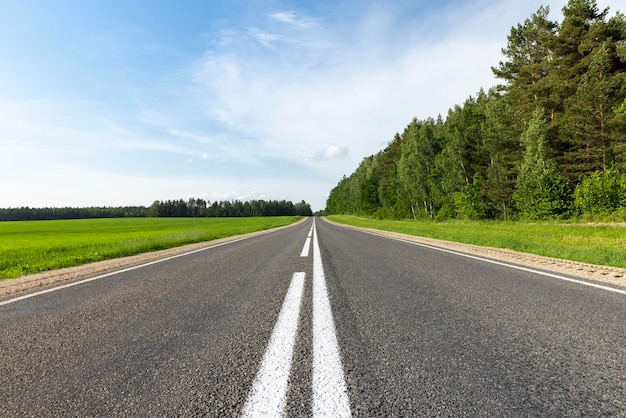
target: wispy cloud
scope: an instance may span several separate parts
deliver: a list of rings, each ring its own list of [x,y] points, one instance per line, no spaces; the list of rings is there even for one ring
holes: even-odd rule
[[[291,159],[313,167],[323,162],[343,158],[353,166],[363,157],[374,153],[413,117],[435,116],[474,93],[491,78],[489,67],[499,53],[500,44],[477,42],[466,33],[467,40],[441,37],[436,45],[426,44],[417,38],[404,40],[403,49],[394,48],[398,53],[389,54],[387,44],[396,41],[396,33],[380,36],[382,23],[372,23],[377,17],[371,17],[370,22],[358,28],[369,41],[368,45],[349,43],[350,39],[319,26],[314,29],[329,46],[328,51],[320,51],[319,45],[297,44],[284,44],[280,54],[258,55],[243,47],[238,50],[218,51],[212,50],[198,63],[195,79],[198,94],[205,103],[206,110],[238,136],[260,139],[259,152]],[[485,63],[481,70],[473,73],[467,61],[479,60]],[[293,14],[281,14],[275,18],[290,22],[296,18]]]
[[[313,158],[316,161],[323,161],[328,160],[343,159],[349,157],[349,150],[348,148],[335,145],[330,145],[324,151],[316,153]]]
[[[245,16],[233,8],[224,16],[211,16],[192,32],[187,32],[189,24],[172,28],[172,37],[154,34],[145,22],[128,22],[138,30],[116,30],[118,23],[86,35],[76,48],[94,53],[81,55],[82,61],[70,61],[75,68],[71,76],[50,66],[49,71],[28,73],[36,88],[21,91],[18,83],[9,83],[16,96],[0,98],[0,146],[9,152],[0,153],[0,165],[5,182],[0,182],[0,206],[29,204],[37,194],[45,204],[124,204],[195,195],[222,199],[254,197],[305,199],[322,209],[326,195],[342,175],[352,172],[363,157],[375,153],[413,118],[435,117],[482,88],[496,84],[489,67],[498,63],[510,27],[522,21],[538,8],[541,1],[446,1],[439,3],[398,0],[392,8],[383,2],[342,2],[319,7],[272,9],[255,1]],[[555,16],[566,0],[549,0]],[[59,48],[57,63],[67,58]],[[72,87],[70,95],[60,95],[66,86]],[[27,79],[14,76],[3,79]]]
[[[307,16],[301,15],[293,11],[287,11],[274,13],[269,14],[269,17],[276,21],[288,24],[300,29],[307,29],[314,28],[318,26],[316,20]]]
[[[334,145],[350,149],[349,163],[353,165],[361,158],[379,150],[381,142],[388,141],[415,116],[422,118],[446,113],[449,108],[460,103],[483,87],[487,89],[496,83],[489,66],[497,64],[509,30],[526,12],[514,1],[487,7],[484,2],[454,3],[447,8],[431,10],[427,17],[391,9],[381,16],[378,9],[365,7],[359,16],[340,28],[317,24],[300,25],[312,29],[324,45],[302,42],[290,44],[281,41],[281,50],[268,55],[261,55],[248,45],[226,51],[210,50],[199,63],[195,78],[202,96],[206,98],[206,108],[232,129],[249,137],[262,139],[266,148],[310,163],[321,162],[319,150]],[[271,13],[272,19],[293,26],[302,18],[296,12]],[[265,33],[272,33],[272,39],[286,39],[294,33],[280,33],[280,27],[260,28]],[[531,10],[539,6],[530,4],[523,7]],[[485,21],[494,22],[485,28]]]
[[[280,38],[280,36],[276,34],[266,32],[260,29],[256,28],[249,29],[249,34],[261,44],[266,47],[273,47]]]
[[[207,195],[208,199],[213,202],[218,201],[231,201],[236,200],[240,201],[259,200],[265,200],[266,198],[264,194],[260,194],[253,190],[246,192],[242,192],[234,190],[230,190],[228,191],[214,192]]]
[[[166,130],[173,136],[183,138],[190,139],[197,142],[204,144],[214,144],[220,138],[213,137],[208,135],[204,133],[200,133],[194,132],[178,129],[170,128]]]

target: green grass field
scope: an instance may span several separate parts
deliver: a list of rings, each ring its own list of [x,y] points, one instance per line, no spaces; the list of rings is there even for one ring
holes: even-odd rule
[[[147,252],[253,232],[290,224],[301,218],[295,217],[259,217],[255,218],[133,218],[12,222],[0,222],[0,279],[13,278],[28,274]]]
[[[509,249],[546,256],[594,264],[626,268],[626,227],[618,225],[604,224],[582,224],[559,222],[543,222],[533,223],[493,221],[459,221],[441,222],[402,220],[398,221],[386,220],[377,220],[348,216],[328,216],[328,220],[351,225],[403,233],[413,235],[478,245]]]

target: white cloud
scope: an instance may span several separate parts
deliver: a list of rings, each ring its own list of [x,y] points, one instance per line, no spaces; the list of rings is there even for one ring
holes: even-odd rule
[[[309,201],[318,209],[323,207],[325,196],[343,174],[351,174],[363,157],[376,153],[414,118],[435,117],[483,88],[496,84],[489,67],[497,64],[511,26],[523,21],[540,6],[540,2],[499,1],[451,2],[449,6],[432,5],[427,16],[415,12],[415,2],[405,0],[393,8],[367,5],[350,10],[350,15],[308,16],[297,11],[270,13],[262,9],[252,21],[234,20],[215,22],[215,32],[207,35],[207,49],[167,74],[150,74],[150,80],[158,80],[143,92],[140,81],[131,93],[123,86],[110,85],[113,101],[52,99],[22,100],[0,97],[0,147],[11,152],[0,154],[0,169],[5,180],[0,183],[0,205],[148,204],[155,199],[197,196],[286,198]],[[159,166],[153,154],[166,154],[190,170],[225,166],[232,162],[243,169],[236,180],[207,176],[152,177],[139,168],[132,175],[121,170],[114,174],[83,169],[96,159],[114,164],[118,155],[136,158],[136,166]],[[309,181],[295,180],[299,173],[286,171],[283,177],[265,178],[258,173],[275,172],[263,165],[269,161],[313,174]],[[550,1],[555,20],[566,0]]]
[[[205,144],[212,144],[216,142],[216,138],[203,133],[199,133],[188,131],[172,128],[165,128],[168,133],[176,137],[191,139],[197,142]]]
[[[371,50],[385,51],[388,39],[378,39],[376,44],[347,46],[339,52],[334,50],[343,40],[335,40],[329,54],[321,58],[317,47],[293,46],[277,56],[260,56],[253,54],[234,54],[232,50],[225,53],[210,51],[199,64],[195,79],[208,112],[239,136],[261,139],[257,152],[289,159],[316,168],[316,162],[341,157],[347,161],[335,176],[351,171],[362,158],[378,151],[382,142],[387,142],[415,116],[423,118],[445,114],[450,107],[462,101],[481,87],[495,85],[489,66],[497,64],[501,43],[476,39],[466,32],[462,37],[450,39],[443,37],[435,44],[425,44],[416,39],[407,39],[401,52],[393,55],[372,56]],[[351,153],[319,153],[320,148],[327,150],[338,143]],[[314,66],[305,64],[319,58],[319,64]],[[482,62],[480,66],[468,64],[476,61]],[[322,33],[323,38],[330,39],[329,33]]]
[[[265,200],[266,198],[263,194],[259,194],[255,191],[245,192],[241,192],[232,190],[230,191],[225,191],[213,192],[208,195],[208,199],[211,201],[231,201],[236,200],[240,201],[261,200]],[[272,199],[277,201],[277,198]]]
[[[276,41],[280,40],[280,36],[275,34],[269,33],[257,28],[249,28],[249,34],[261,44],[267,47],[273,47]]]
[[[269,17],[279,22],[288,24],[296,27],[300,29],[307,29],[314,28],[318,26],[317,22],[313,19],[309,17],[300,15],[293,11],[283,12],[273,13],[269,15]]]
[[[348,148],[335,145],[329,145],[325,151],[316,153],[314,157],[314,161],[322,161],[338,159],[343,159],[349,156],[349,152]]]
[[[100,104],[91,102],[66,100],[20,100],[0,99],[0,145],[9,149],[13,154],[26,153],[32,156],[40,154],[61,160],[88,156],[101,155],[106,152],[123,151],[158,151],[183,155],[195,155],[196,151],[167,138],[154,138],[144,133],[132,132],[131,128],[121,126],[118,122],[111,122],[107,116],[110,112]]]
[[[312,38],[296,37],[287,27],[283,33],[276,27],[258,29],[281,40],[281,49],[262,55],[248,44],[233,49],[208,51],[196,66],[195,79],[199,100],[203,102],[207,113],[225,125],[232,136],[256,139],[253,148],[256,155],[270,155],[288,159],[338,179],[354,170],[362,158],[377,152],[414,118],[446,116],[448,109],[477,93],[480,88],[488,89],[498,83],[489,68],[501,60],[501,50],[511,27],[526,18],[540,5],[510,1],[495,4],[477,3],[455,3],[455,9],[436,10],[426,19],[422,16],[400,16],[401,10],[377,9],[365,10],[358,21],[352,21],[340,28],[321,25],[294,12],[273,13],[269,16],[274,20],[295,27],[300,21],[321,42],[315,43]],[[333,146],[341,146],[333,155]]]
[[[155,200],[164,200],[178,198],[200,197],[211,201],[236,199],[244,201],[253,199],[276,200],[285,199],[293,201],[307,200],[316,209],[324,208],[327,185],[322,181],[315,180],[305,181],[286,178],[281,179],[253,178],[241,180],[233,180],[207,176],[172,176],[156,177],[103,172],[87,170],[51,163],[45,163],[36,171],[26,171],[14,176],[10,176],[0,183],[0,207],[19,207],[23,206],[38,207],[139,205],[149,205]]]

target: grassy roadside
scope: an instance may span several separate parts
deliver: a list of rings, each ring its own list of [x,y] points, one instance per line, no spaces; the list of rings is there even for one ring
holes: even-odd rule
[[[55,269],[80,265],[92,262],[170,248],[187,244],[200,242],[269,229],[290,224],[302,218],[294,217],[257,217],[255,218],[133,218],[11,222],[0,222],[0,279],[14,278],[29,274]]]
[[[594,264],[626,268],[626,227],[608,224],[579,224],[552,222],[539,222],[535,223],[492,221],[458,221],[440,222],[405,220],[378,220],[349,216],[334,215],[326,217],[330,220],[349,225],[403,233],[411,235],[484,246],[503,248],[545,256]]]

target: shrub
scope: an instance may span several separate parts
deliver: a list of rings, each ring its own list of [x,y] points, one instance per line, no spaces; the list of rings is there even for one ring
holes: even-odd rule
[[[622,209],[626,208],[626,176],[622,175],[618,170],[610,169],[604,172],[597,171],[586,177],[576,186],[574,193],[574,200],[575,206],[582,214],[609,214]]]

